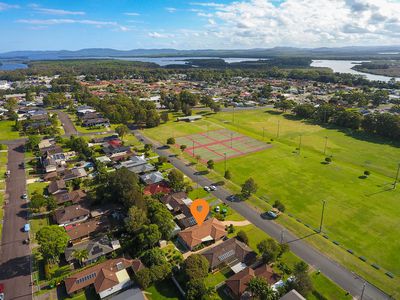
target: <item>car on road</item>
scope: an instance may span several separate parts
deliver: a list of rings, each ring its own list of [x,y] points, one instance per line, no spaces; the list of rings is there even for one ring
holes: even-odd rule
[[[29,225],[28,223],[24,225],[23,230],[25,232],[29,232],[30,230],[30,223]]]
[[[261,218],[268,219],[276,219],[279,215],[280,214],[276,211],[274,210],[270,210],[266,212],[261,215],[263,217]]]
[[[27,194],[23,193],[25,194],[21,195],[21,199],[25,200],[29,199],[28,198]]]
[[[212,191],[211,190],[209,186],[204,186],[204,190],[208,192]]]
[[[5,172],[5,176],[8,177],[10,176],[11,172],[12,171],[8,170]]]
[[[240,200],[239,199],[238,196],[234,195],[231,195],[227,197],[227,200],[231,202],[235,202]]]
[[[216,191],[217,189],[218,188],[214,185],[210,185],[209,187],[211,191]]]
[[[22,161],[19,165],[19,166],[21,169],[25,169],[25,163],[23,162]]]

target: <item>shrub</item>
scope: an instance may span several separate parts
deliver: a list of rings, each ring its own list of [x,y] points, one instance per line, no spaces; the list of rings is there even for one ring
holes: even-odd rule
[[[246,244],[247,246],[249,241],[247,234],[247,233],[242,230],[241,230],[237,233],[236,237],[238,240]]]

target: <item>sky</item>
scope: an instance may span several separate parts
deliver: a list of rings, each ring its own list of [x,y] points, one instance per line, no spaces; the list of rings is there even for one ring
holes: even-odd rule
[[[123,50],[142,48],[209,49],[230,49],[269,48],[277,46],[308,47],[335,47],[357,45],[400,45],[400,0],[221,0],[209,1],[195,0],[191,1],[173,0],[46,0],[19,1],[0,0],[0,52],[19,50],[76,50],[86,48],[111,48]]]

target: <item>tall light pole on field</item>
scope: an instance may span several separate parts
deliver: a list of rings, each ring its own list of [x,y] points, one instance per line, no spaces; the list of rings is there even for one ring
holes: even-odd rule
[[[192,149],[193,157],[195,157],[195,143],[193,139],[192,143],[193,145],[193,149],[192,147],[193,151]]]
[[[299,148],[298,146],[299,150],[298,153],[300,156],[301,152],[302,140],[302,135],[300,135],[299,142]]]
[[[277,138],[279,138],[280,132],[280,120],[278,120],[277,134]]]
[[[325,139],[324,154],[325,156],[326,154],[328,140],[328,136],[326,136]]]
[[[400,164],[399,162],[397,172],[395,180],[393,184],[393,189],[396,189],[397,183],[399,178],[400,172]]]
[[[366,282],[364,282],[363,285],[361,294],[360,299],[361,300],[363,299],[364,293],[366,286]]]
[[[227,168],[227,164],[226,160],[227,156],[226,158],[226,151],[224,154],[224,171],[225,173],[223,174],[226,174]]]
[[[319,232],[320,234],[322,231],[323,221],[325,208],[326,202],[324,199],[323,202],[322,210],[320,223]]]
[[[235,108],[233,105],[232,114],[232,123],[234,123],[235,119]]]

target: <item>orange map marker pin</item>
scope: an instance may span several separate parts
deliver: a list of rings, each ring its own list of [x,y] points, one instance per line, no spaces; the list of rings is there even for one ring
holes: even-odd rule
[[[202,225],[209,212],[209,204],[203,199],[198,199],[194,201],[193,202],[190,207],[190,210],[198,225]]]

